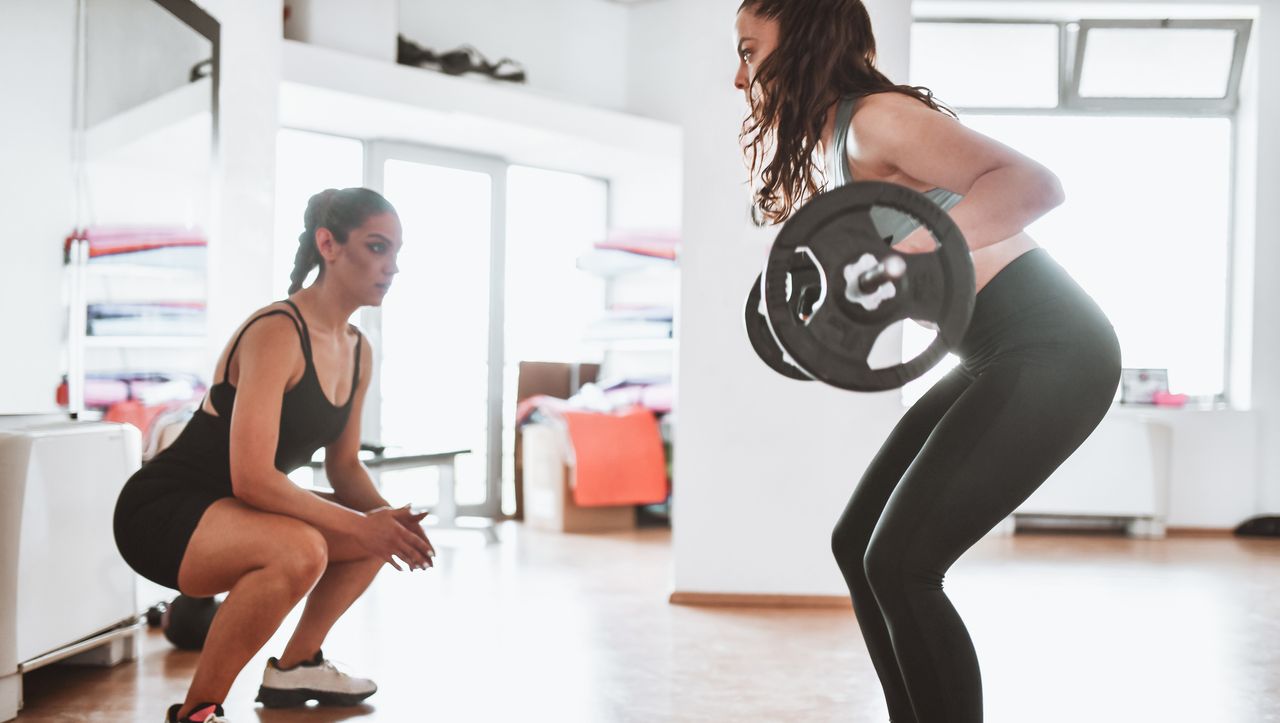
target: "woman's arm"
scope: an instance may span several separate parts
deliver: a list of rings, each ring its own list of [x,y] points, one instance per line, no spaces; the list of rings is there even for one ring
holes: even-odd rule
[[[274,466],[281,412],[281,401],[292,373],[303,361],[295,326],[282,316],[271,316],[256,322],[245,333],[237,352],[239,372],[236,384],[236,398],[230,421],[230,461],[233,492],[238,499],[256,508],[301,519],[317,527],[348,534],[356,535],[365,515],[321,498],[298,487]]]
[[[374,364],[371,346],[362,335],[360,339],[362,359],[369,360],[362,369],[348,419],[343,430],[337,439],[326,447],[325,462],[326,474],[334,491],[335,501],[350,508],[368,513],[389,514],[422,545],[425,567],[431,567],[434,549],[421,524],[427,512],[413,513],[408,506],[395,509],[383,498],[372,481],[367,469],[358,458],[361,435],[361,415]]]
[[[943,188],[966,197],[948,212],[962,232],[971,249],[976,250],[1008,239],[1061,203],[1065,197],[1057,177],[1043,165],[990,138],[969,129],[951,117],[931,109],[911,97],[897,93],[879,93],[866,98],[853,119],[849,149],[861,161],[887,165],[927,185]],[[909,245],[914,233],[903,243]]]
[[[361,439],[361,414],[372,374],[373,361],[371,346],[362,334],[359,340],[361,346],[361,358],[367,361],[362,367],[349,417],[340,436],[325,448],[325,473],[334,491],[336,500],[346,506],[364,512],[389,505],[374,485],[367,469],[359,459],[358,455]]]

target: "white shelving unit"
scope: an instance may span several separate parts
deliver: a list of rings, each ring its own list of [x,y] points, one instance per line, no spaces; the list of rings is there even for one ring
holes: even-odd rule
[[[164,289],[173,288],[173,280],[203,278],[203,269],[176,268],[135,263],[94,263],[90,258],[88,240],[78,239],[72,242],[67,257],[68,297],[68,374],[69,410],[76,413],[85,411],[84,389],[86,380],[93,371],[128,372],[172,371],[200,374],[207,339],[203,323],[194,324],[182,334],[129,335],[125,334],[89,335],[89,306],[95,302],[144,303],[148,300],[173,301],[164,295]],[[126,296],[112,295],[110,283],[102,283],[123,272],[129,282],[117,285]],[[195,301],[188,292],[183,301]],[[198,289],[203,302],[203,285]],[[154,289],[160,294],[148,296]]]
[[[674,321],[651,319],[641,312],[620,312],[610,315],[610,310],[620,306],[635,309],[667,310],[673,314],[678,288],[678,263],[674,260],[611,249],[595,249],[580,256],[577,263],[579,269],[602,278],[605,283],[605,305],[598,323],[599,332],[588,336],[587,341],[601,349],[603,356],[602,377],[663,375],[673,372],[675,350]]]
[[[121,336],[107,335],[105,336],[86,336],[84,340],[85,348],[128,349],[155,349],[162,348],[185,349],[203,349],[207,339],[202,335],[174,336]]]
[[[101,120],[85,130],[83,184],[89,218],[81,222],[95,229],[136,227],[140,236],[150,236],[153,228],[175,229],[203,227],[208,217],[213,144],[211,79],[201,78]],[[199,253],[200,258],[164,258],[146,251],[111,257],[90,258],[90,243],[83,239],[72,240],[66,258],[67,347],[66,364],[70,411],[83,412],[85,379],[94,372],[168,372],[205,375],[206,329],[203,321],[138,329],[139,335],[121,327],[90,336],[89,309],[94,304],[205,303],[208,289],[205,250],[173,249],[180,254]]]

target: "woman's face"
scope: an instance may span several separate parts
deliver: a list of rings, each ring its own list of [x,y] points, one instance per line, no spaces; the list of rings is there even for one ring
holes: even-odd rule
[[[380,306],[398,270],[397,258],[403,242],[400,221],[395,213],[380,213],[368,217],[362,225],[349,231],[346,244],[333,244],[327,254],[322,240],[322,252],[326,257],[326,282],[335,282],[359,301],[361,305]]]
[[[735,25],[736,35],[736,47],[739,60],[739,64],[734,83],[735,87],[744,92],[749,105],[753,105],[752,88],[760,65],[778,45],[778,24],[776,20],[759,17],[749,10],[743,10],[738,13]]]

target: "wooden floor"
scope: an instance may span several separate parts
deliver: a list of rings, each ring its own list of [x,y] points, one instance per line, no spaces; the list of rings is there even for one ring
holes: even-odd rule
[[[608,536],[558,536],[507,525],[500,545],[485,547],[468,533],[435,536],[442,555],[437,571],[407,575],[387,570],[333,633],[325,652],[354,671],[375,678],[382,689],[363,708],[266,711],[252,704],[266,655],[278,653],[282,640],[273,640],[238,680],[226,708],[232,721],[810,721],[887,721],[883,700],[850,611],[688,607],[670,605],[670,537],[660,530]],[[986,539],[957,564],[948,577],[947,590],[968,623],[982,659],[988,723],[1260,723],[1280,720],[1280,541],[1246,541],[1225,537],[1136,541],[1113,537],[1021,535]],[[160,721],[167,704],[180,700],[195,659],[151,634],[138,661],[107,670],[54,666],[29,674],[23,723],[50,721]]]

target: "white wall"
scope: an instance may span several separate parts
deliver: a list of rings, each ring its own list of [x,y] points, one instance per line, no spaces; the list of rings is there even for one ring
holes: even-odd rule
[[[1280,513],[1280,205],[1274,202],[1280,195],[1280,135],[1274,130],[1280,127],[1280,0],[1264,0],[1256,28],[1255,51],[1259,53],[1258,129],[1256,160],[1257,166],[1256,198],[1265,200],[1257,205],[1253,224],[1256,237],[1253,267],[1256,271],[1253,287],[1252,364],[1252,407],[1257,410],[1261,421],[1259,512]]]
[[[221,23],[221,47],[218,172],[215,184],[213,221],[210,231],[209,262],[210,272],[208,310],[209,370],[232,332],[254,310],[274,299],[273,259],[275,152],[281,70],[282,0],[258,0],[248,3],[237,0],[201,0],[200,4]]]
[[[462,3],[448,0],[399,0],[400,33],[419,45],[441,53],[467,44],[476,48],[492,63],[506,56],[522,64],[528,75],[529,89],[604,108],[621,109],[626,103],[628,9],[623,5],[597,0],[468,0]]]
[[[74,226],[75,206],[71,170],[71,134],[75,3],[71,0],[18,0],[0,5],[0,122],[0,204],[5,224],[0,248],[0,337],[6,353],[0,354],[0,414],[55,412],[54,392],[64,370],[62,348],[66,328],[61,299],[62,266],[61,242]]]
[[[682,591],[805,594],[845,594],[829,552],[829,533],[860,473],[902,411],[897,394],[855,395],[781,379],[760,364],[747,344],[741,326],[741,303],[772,237],[746,223],[748,199],[736,136],[746,106],[731,85],[735,64],[731,37],[736,0],[695,3],[664,2],[638,5],[632,10],[630,92],[632,111],[680,123],[685,131],[685,191],[678,376],[679,412],[675,445],[674,589]],[[1185,526],[1228,526],[1254,511],[1280,508],[1280,429],[1273,419],[1280,402],[1280,338],[1280,246],[1265,240],[1280,237],[1280,206],[1270,206],[1241,221],[1242,229],[1257,228],[1252,357],[1252,404],[1258,415],[1215,419],[1210,413],[1173,421],[1174,458],[1170,522]],[[1280,127],[1280,82],[1267,79],[1280,73],[1280,1],[1266,0],[1253,51],[1261,50],[1260,128]],[[869,0],[883,67],[891,77],[905,78],[911,11],[908,2]],[[1280,147],[1264,133],[1257,147],[1258,198],[1280,198]],[[1027,3],[1011,1],[986,5],[1029,12]],[[1118,3],[1093,3],[1118,13],[1133,10]],[[1254,416],[1263,420],[1262,437],[1251,433]],[[1269,483],[1253,494],[1259,471]]]

